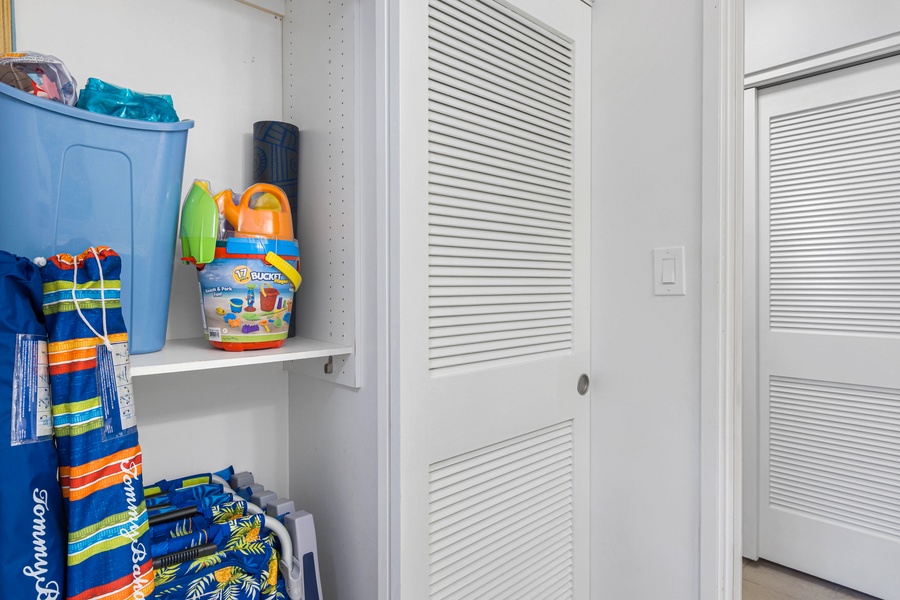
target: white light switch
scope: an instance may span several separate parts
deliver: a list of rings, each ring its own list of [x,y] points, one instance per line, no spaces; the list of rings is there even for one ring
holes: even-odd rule
[[[674,247],[670,248],[654,248],[654,287],[655,295],[685,295],[684,256],[684,247]]]
[[[676,262],[674,258],[662,258],[662,273],[661,282],[665,285],[674,285],[676,282]]]

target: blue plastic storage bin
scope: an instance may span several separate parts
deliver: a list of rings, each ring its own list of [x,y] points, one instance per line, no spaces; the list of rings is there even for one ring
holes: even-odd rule
[[[96,245],[108,245],[122,256],[122,309],[130,336],[130,350],[135,354],[157,351],[164,347],[187,134],[194,121],[174,123],[151,123],[101,115],[33,96],[6,85],[0,85],[0,249],[28,257],[47,256],[62,252],[74,254]]]

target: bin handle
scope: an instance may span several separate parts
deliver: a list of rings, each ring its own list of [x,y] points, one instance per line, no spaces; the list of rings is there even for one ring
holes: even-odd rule
[[[298,289],[301,283],[302,279],[297,269],[296,269],[288,262],[275,253],[270,251],[266,255],[265,260],[286,276],[291,282],[295,291]]]

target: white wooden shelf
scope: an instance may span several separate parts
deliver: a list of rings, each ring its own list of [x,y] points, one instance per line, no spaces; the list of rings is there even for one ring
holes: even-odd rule
[[[212,348],[205,339],[191,339],[169,340],[160,352],[130,356],[132,377],[251,365],[278,362],[283,362],[325,357],[348,355],[352,353],[352,347],[313,339],[295,337],[288,339],[282,347],[273,349],[232,352]]]

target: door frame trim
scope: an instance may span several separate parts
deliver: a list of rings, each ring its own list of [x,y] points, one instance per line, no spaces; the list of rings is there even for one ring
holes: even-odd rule
[[[825,52],[820,54],[745,74],[745,88],[764,88],[806,77],[814,76],[831,71],[881,59],[900,53],[900,32]]]
[[[741,594],[741,265],[742,152],[743,88],[743,0],[703,0],[702,176],[701,223],[701,334],[700,415],[699,596],[702,600],[740,600]]]

